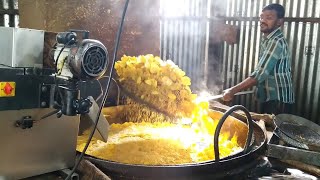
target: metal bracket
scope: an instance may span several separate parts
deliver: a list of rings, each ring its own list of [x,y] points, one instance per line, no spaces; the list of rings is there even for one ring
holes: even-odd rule
[[[51,85],[41,85],[40,88],[40,107],[43,108],[49,108],[50,104],[50,99]]]
[[[71,170],[69,169],[61,169],[63,170],[59,170],[58,172],[63,178],[64,180],[71,172]],[[79,175],[78,174],[74,172],[71,177],[71,180],[80,180]]]
[[[16,127],[21,127],[23,129],[29,128],[33,127],[33,122],[34,122],[31,116],[25,116],[21,118],[22,119],[16,121],[15,124]]]

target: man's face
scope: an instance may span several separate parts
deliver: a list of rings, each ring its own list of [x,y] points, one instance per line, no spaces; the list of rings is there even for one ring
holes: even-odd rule
[[[281,21],[282,20],[278,19],[277,14],[275,10],[263,10],[260,16],[260,29],[262,33],[267,34],[271,33],[273,31],[277,28],[281,26]]]

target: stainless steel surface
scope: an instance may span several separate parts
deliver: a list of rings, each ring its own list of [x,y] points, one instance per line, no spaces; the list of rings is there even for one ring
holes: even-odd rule
[[[204,21],[200,18],[196,19],[193,17],[207,17],[207,6],[210,0],[205,0],[199,1],[195,0],[183,1],[183,3],[174,3],[170,0],[162,0],[160,3],[160,13],[161,17],[160,26],[160,48],[161,58],[165,60],[171,60],[187,73],[185,74],[190,77],[192,81],[191,87],[193,89],[205,84],[204,80],[205,80],[206,65],[208,60],[206,55],[207,31],[208,26],[207,21]]]
[[[0,63],[12,67],[43,67],[43,58],[44,36],[44,31],[38,30],[20,28],[4,27],[0,27],[0,49],[1,59]]]
[[[98,124],[97,125],[97,129],[96,129],[102,138],[103,141],[107,142],[108,138],[108,134],[110,126],[108,122],[104,116],[102,112],[101,111],[99,118]],[[99,111],[99,107],[95,100],[90,96],[89,98],[93,104],[92,105],[88,114],[84,115],[84,118],[91,121],[94,124],[96,120],[97,115]]]
[[[53,111],[53,109],[29,109],[26,110],[0,111],[0,148],[0,179],[18,179],[28,177],[62,169],[69,168],[73,166],[75,159],[76,152],[75,148],[79,125],[79,116],[63,116],[59,119],[55,116],[51,116],[35,123],[31,129],[22,129],[14,126],[15,122],[25,116],[29,115],[36,120],[40,119],[40,117],[49,112]]]
[[[277,2],[283,4],[286,10],[286,17],[283,29],[285,37],[288,41],[289,48],[291,52],[292,58],[293,84],[294,82],[296,101],[293,112],[298,115],[320,124],[320,81],[316,79],[320,79],[320,32],[319,21],[307,22],[306,18],[320,18],[320,0],[312,0],[304,1],[296,0],[286,1],[282,0]],[[221,64],[223,64],[224,88],[228,88],[238,83],[246,78],[253,70],[258,60],[259,46],[259,42],[261,38],[259,22],[258,21],[262,7],[275,1],[268,0],[264,1],[240,1],[227,0],[226,5],[221,8],[226,10],[222,16],[226,16],[226,23],[239,26],[240,30],[240,40],[238,44],[232,45],[224,44],[223,58]],[[259,107],[252,94],[235,98],[234,104],[241,104],[253,111],[259,111]]]

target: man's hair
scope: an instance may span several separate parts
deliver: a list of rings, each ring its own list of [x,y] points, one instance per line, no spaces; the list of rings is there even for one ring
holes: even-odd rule
[[[279,4],[270,4],[266,6],[265,6],[262,11],[269,10],[275,10],[278,18],[280,18],[278,19],[284,18],[285,10],[283,6]]]

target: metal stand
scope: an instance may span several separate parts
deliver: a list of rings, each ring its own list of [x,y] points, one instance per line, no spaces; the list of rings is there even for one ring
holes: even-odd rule
[[[69,169],[61,169],[63,170],[59,170],[58,173],[65,179],[71,172],[71,170]],[[77,173],[73,173],[71,177],[71,180],[80,180],[79,175]]]

